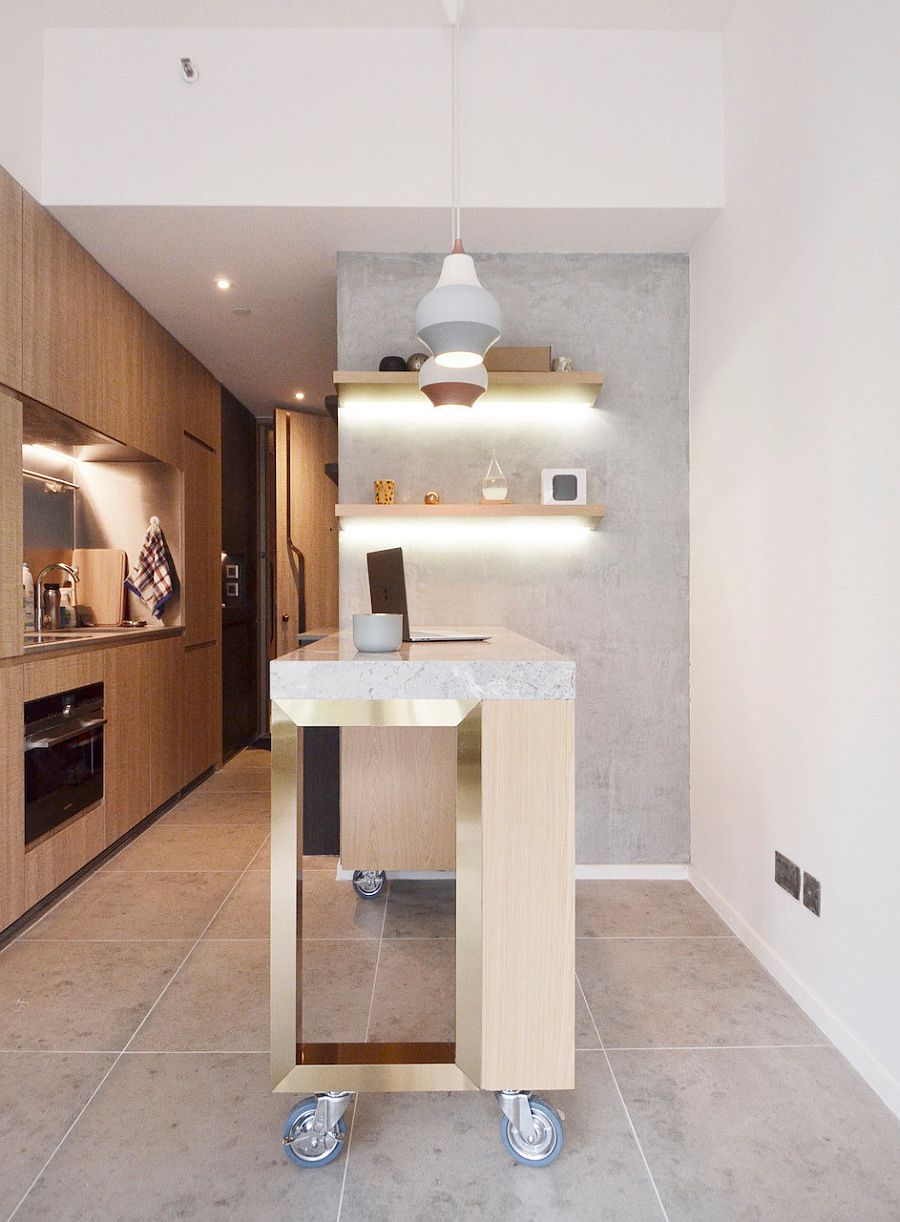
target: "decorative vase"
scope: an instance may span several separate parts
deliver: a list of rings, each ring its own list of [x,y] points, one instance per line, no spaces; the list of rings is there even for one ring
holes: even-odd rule
[[[508,499],[508,483],[494,455],[492,456],[488,469],[482,483],[482,500],[490,502],[502,502]]]
[[[395,482],[390,479],[378,479],[374,481],[375,503],[381,505],[393,504],[394,498]]]

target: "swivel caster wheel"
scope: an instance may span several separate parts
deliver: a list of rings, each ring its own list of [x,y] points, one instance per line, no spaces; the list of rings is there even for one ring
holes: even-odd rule
[[[346,1124],[342,1117],[351,1099],[349,1091],[306,1098],[293,1109],[286,1120],[282,1143],[286,1154],[291,1161],[304,1168],[321,1167],[333,1162],[342,1153]]]
[[[362,899],[373,899],[381,894],[386,884],[386,875],[384,871],[364,870],[358,870],[353,872],[352,884],[357,896]]]
[[[555,1161],[562,1151],[564,1136],[561,1115],[550,1105],[537,1097],[529,1097],[525,1092],[500,1092],[499,1099],[504,1114],[501,1120],[500,1136],[503,1146],[513,1159],[524,1165],[532,1167],[544,1167]]]

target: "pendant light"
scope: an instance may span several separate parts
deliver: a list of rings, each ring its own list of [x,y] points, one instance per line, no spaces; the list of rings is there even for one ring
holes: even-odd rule
[[[460,154],[461,136],[460,113],[460,8],[463,0],[456,0],[453,9],[452,136],[453,193],[451,253],[445,257],[438,284],[420,302],[416,311],[416,336],[431,352],[438,365],[455,370],[472,368],[480,365],[487,350],[500,336],[502,317],[498,302],[479,282],[472,257],[465,252],[460,238]]]
[[[434,358],[430,358],[421,368],[419,374],[419,388],[435,407],[472,407],[487,389],[488,379],[487,371],[482,363],[470,368],[458,368],[449,370],[438,365]]]

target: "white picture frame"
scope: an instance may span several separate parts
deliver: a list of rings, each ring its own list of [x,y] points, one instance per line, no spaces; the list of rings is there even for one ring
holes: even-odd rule
[[[564,468],[566,469],[543,469],[541,475],[541,488],[542,504],[547,505],[561,504],[574,505],[585,505],[587,501],[587,488],[586,469]]]

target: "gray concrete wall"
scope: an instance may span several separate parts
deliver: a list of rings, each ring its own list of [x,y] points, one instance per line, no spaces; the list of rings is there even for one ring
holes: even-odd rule
[[[588,471],[588,500],[605,502],[608,514],[597,532],[577,531],[571,523],[465,525],[435,522],[357,524],[341,536],[341,617],[368,608],[364,553],[378,546],[404,546],[413,624],[504,624],[577,659],[577,858],[580,863],[682,862],[689,860],[688,441],[689,269],[684,255],[477,255],[480,279],[499,299],[504,313],[503,344],[552,344],[554,353],[573,356],[575,368],[603,370],[607,379],[596,409],[506,406],[463,413],[375,406],[342,409],[340,432],[340,500],[370,502],[373,478],[394,478],[397,501],[418,502],[432,488],[447,502],[474,502],[493,451],[507,476],[513,501],[539,502],[542,467],[584,466]],[[343,370],[375,370],[382,355],[415,351],[414,314],[417,301],[435,283],[441,264],[436,255],[343,253],[338,256],[338,362]]]

